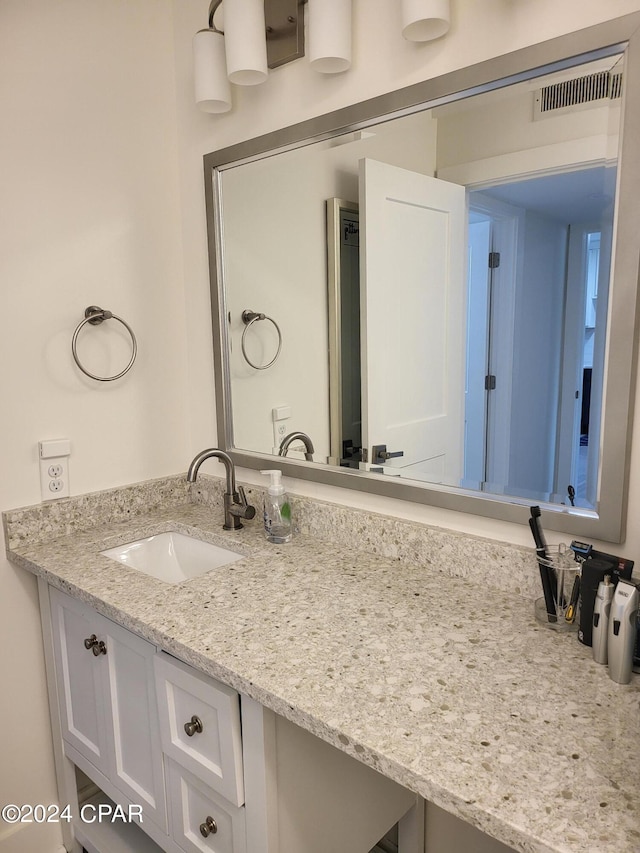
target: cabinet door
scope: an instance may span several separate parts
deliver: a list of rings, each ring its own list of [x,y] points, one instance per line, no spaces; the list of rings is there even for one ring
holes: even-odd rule
[[[92,647],[86,648],[85,639],[89,643],[94,635],[98,641],[104,639],[101,635],[103,620],[88,606],[53,589],[51,593],[51,604],[57,687],[59,698],[63,738],[103,773],[107,774],[107,748],[106,725],[104,710],[103,675],[106,668],[104,655],[94,656]]]
[[[165,833],[167,826],[164,775],[159,730],[153,663],[156,647],[94,611],[91,607],[52,588],[50,593],[57,683],[64,739],[95,767],[132,803],[142,807],[143,820],[150,820]]]
[[[106,664],[105,699],[111,723],[108,727],[109,749],[109,778],[134,803],[142,806],[143,819],[151,819],[161,830],[166,831],[165,786],[155,690],[153,659],[156,652],[155,646],[115,623],[106,620],[104,630],[106,651],[105,660]]]

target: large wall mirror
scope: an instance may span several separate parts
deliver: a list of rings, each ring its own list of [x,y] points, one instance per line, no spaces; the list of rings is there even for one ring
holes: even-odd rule
[[[635,324],[640,246],[640,14],[634,14],[368,101],[204,157],[211,272],[219,442],[243,467],[264,468],[277,464],[287,475],[512,521],[525,522],[531,503],[544,506],[546,526],[577,536],[619,541],[624,537],[636,341]]]

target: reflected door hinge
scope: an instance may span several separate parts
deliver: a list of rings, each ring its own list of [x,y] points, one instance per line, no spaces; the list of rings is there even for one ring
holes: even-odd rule
[[[490,390],[495,390],[496,386],[496,376],[491,374],[485,376],[485,390],[489,391]]]
[[[489,252],[488,263],[489,269],[497,269],[500,265],[500,252]]]

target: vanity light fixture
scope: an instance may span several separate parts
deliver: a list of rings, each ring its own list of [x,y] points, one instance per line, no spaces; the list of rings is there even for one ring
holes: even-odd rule
[[[439,38],[447,33],[450,25],[450,0],[402,0],[402,33],[405,39],[416,42],[424,42]]]
[[[239,85],[254,85],[265,81],[269,70],[305,55],[303,6],[307,0],[230,0],[222,6],[222,0],[211,0],[207,28],[196,33],[193,42],[196,104],[205,112],[222,113],[231,109],[231,83]],[[321,73],[334,73],[348,69],[351,64],[351,0],[309,0],[309,36],[311,44],[311,64]]]
[[[334,74],[349,70],[352,59],[352,0],[226,0],[210,0],[208,28],[196,33],[193,40],[196,103],[205,112],[222,113],[231,109],[231,83],[248,86],[259,84],[267,79],[268,70],[304,56],[304,4],[308,2],[309,59],[311,67],[323,74]],[[450,20],[450,0],[401,0],[402,35],[409,41],[423,42],[441,37],[448,31]]]

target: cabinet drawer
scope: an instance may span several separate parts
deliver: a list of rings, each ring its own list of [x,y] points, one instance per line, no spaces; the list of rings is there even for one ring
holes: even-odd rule
[[[162,748],[164,753],[189,771],[235,806],[243,805],[244,799],[241,729],[239,697],[237,692],[161,652],[154,659],[159,710]]]
[[[227,802],[198,778],[167,758],[166,765],[170,807],[170,832],[175,842],[188,853],[246,853],[245,811],[243,807],[236,807]]]

